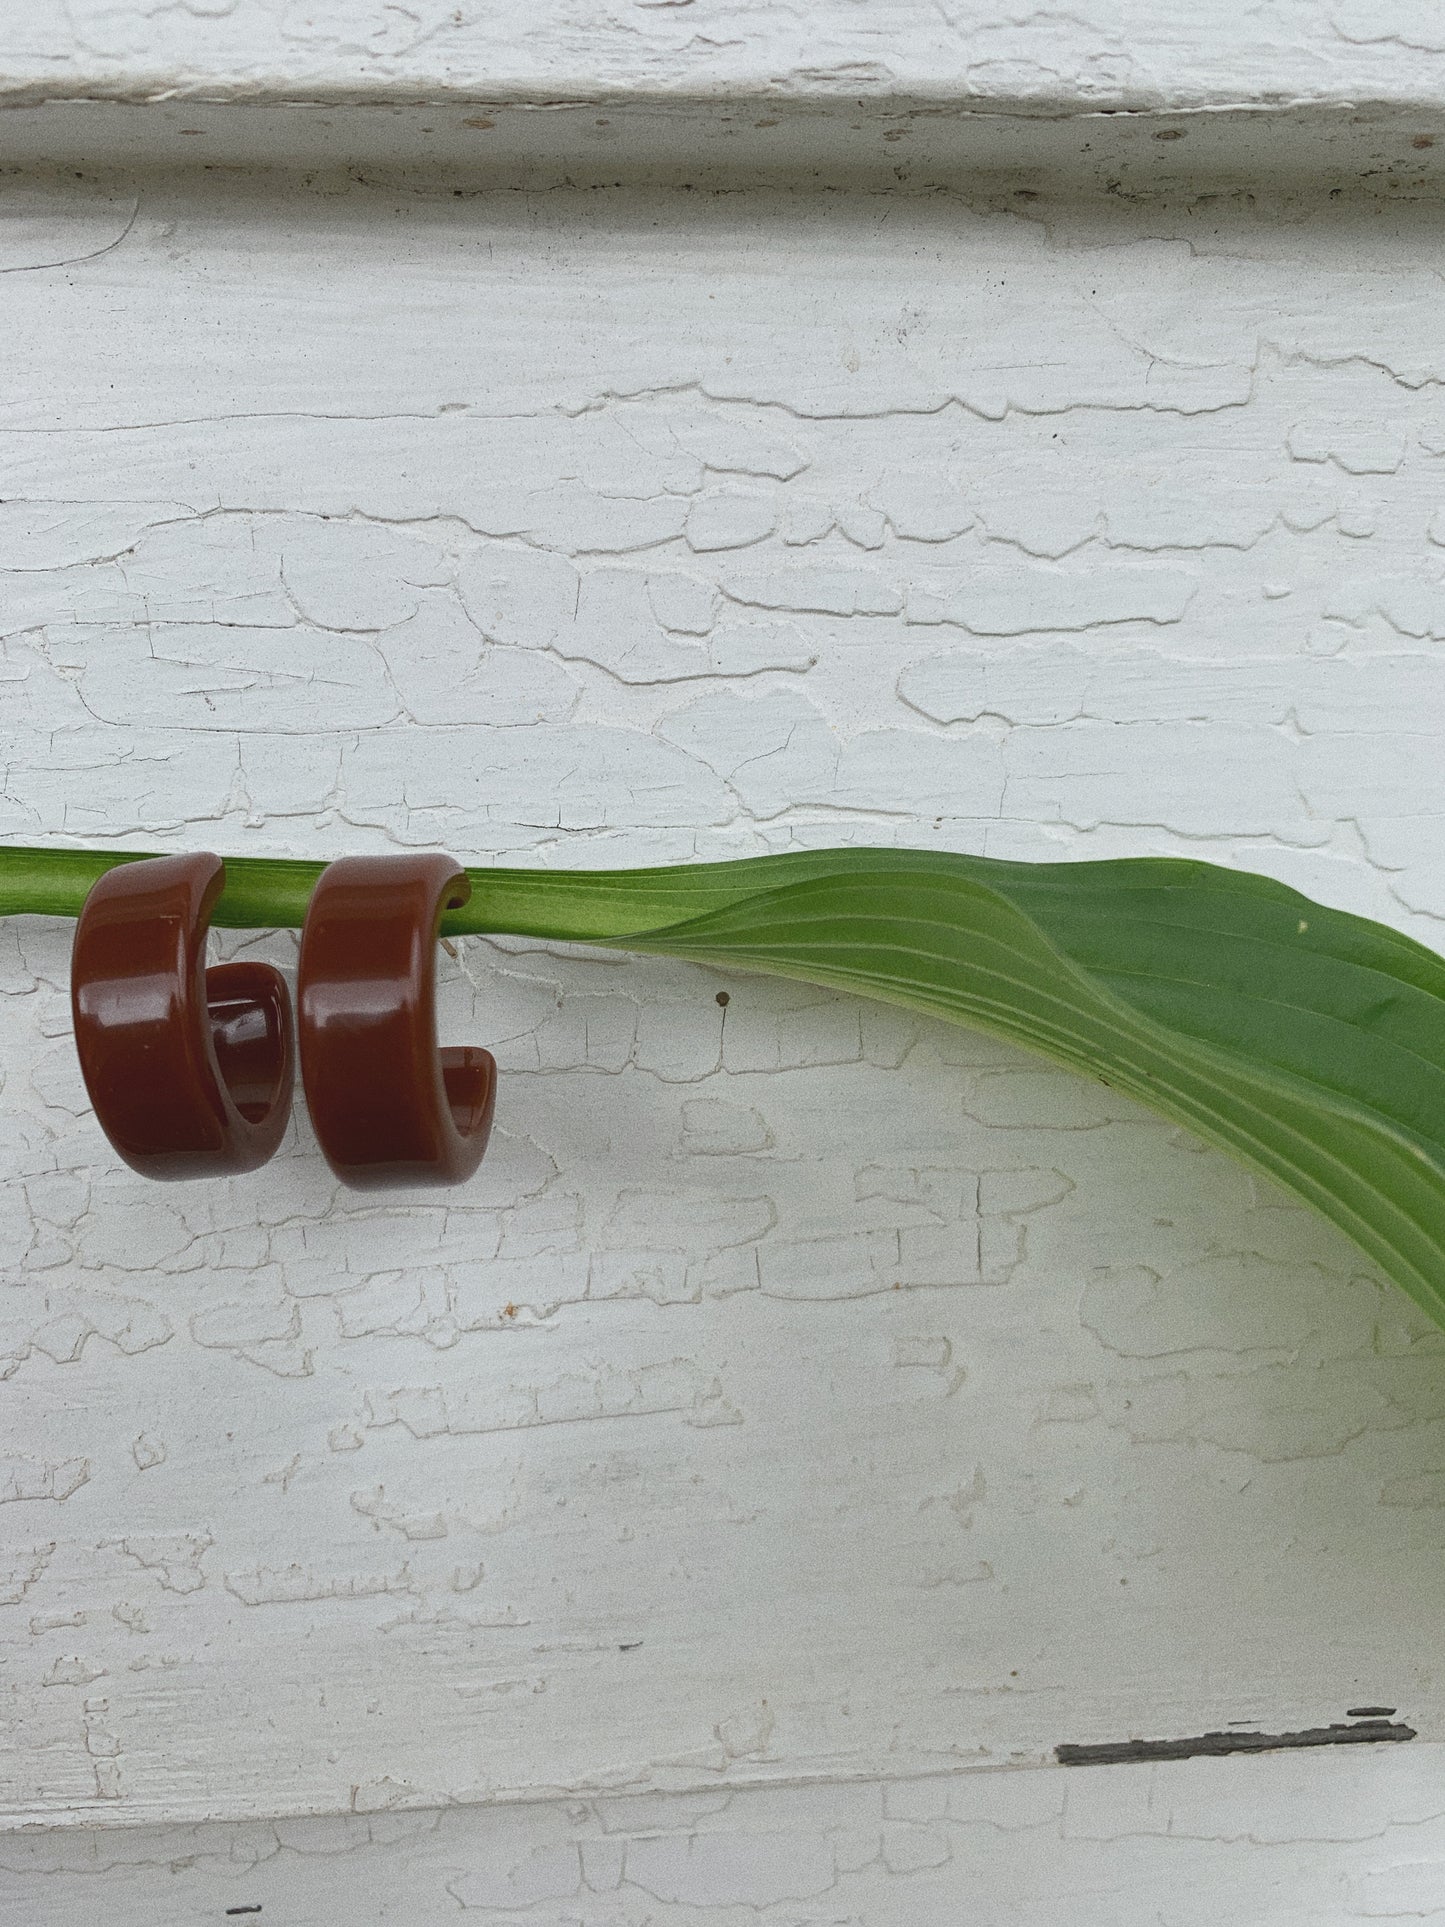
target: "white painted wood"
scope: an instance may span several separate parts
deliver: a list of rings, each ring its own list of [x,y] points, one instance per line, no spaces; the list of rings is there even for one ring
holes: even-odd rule
[[[339,1922],[419,1927],[542,1921],[552,1927],[734,1927],[738,1921],[878,1927],[951,1927],[965,1919],[1039,1927],[1213,1927],[1222,1917],[1270,1927],[1349,1927],[1383,1920],[1438,1921],[1445,1884],[1445,1824],[1441,1812],[1441,1747],[1419,1746],[1093,1769],[966,1774],[797,1787],[564,1800],[519,1806],[8,1836],[0,1841],[0,1906],[29,1927],[70,1927],[103,1911],[112,1927],[191,1927],[235,1913],[260,1927],[336,1927]]]
[[[767,0],[692,0],[599,7],[586,0],[418,0],[402,9],[385,0],[208,0],[179,8],[153,0],[70,0],[69,6],[0,9],[0,165],[251,167],[414,172],[419,168],[516,185],[776,183],[782,173],[821,185],[850,180],[928,190],[963,177],[1006,176],[1008,190],[1062,181],[1112,194],[1194,192],[1204,180],[1256,190],[1265,178],[1403,197],[1441,190],[1445,157],[1445,29],[1402,0],[1225,0],[1160,8],[1145,0],[1100,0],[1003,12],[981,1],[817,0],[788,9]]]
[[[684,4],[599,6],[588,0],[414,0],[404,8],[378,0],[206,0],[179,9],[162,0],[69,0],[67,7],[11,7],[0,21],[0,62],[10,100],[54,97],[275,99],[437,98],[486,86],[499,98],[562,100],[614,95],[806,94],[847,98],[916,92],[968,102],[1138,108],[1439,102],[1445,95],[1445,29],[1434,11],[1399,0],[1280,0],[1266,9],[1245,0],[1192,0],[1164,10],[1146,0],[1087,0],[1007,11],[982,0],[874,0],[866,6],[830,0],[783,8],[764,0],[684,0]]]
[[[5,838],[301,854],[440,845],[469,860],[602,865],[867,841],[1044,857],[1164,852],[1244,865],[1441,942],[1441,387],[1438,48],[1418,21],[1297,4],[1257,17],[1094,5],[1078,16],[759,8],[687,8],[285,12],[242,0],[232,8],[12,10],[1,21],[0,222],[0,698]],[[442,960],[448,1034],[492,1043],[506,1070],[495,1149],[473,1187],[444,1201],[337,1193],[304,1127],[258,1178],[158,1191],[118,1167],[87,1114],[68,1036],[65,924],[0,924],[0,1667],[0,1912],[30,1921],[190,1922],[254,1901],[282,1920],[738,1921],[1216,1922],[1312,1927],[1440,1909],[1438,1616],[1445,1346],[1339,1237],[1227,1162],[1112,1096],[984,1040],[779,983],[499,940]],[[1398,1707],[1414,1745],[1110,1769],[1049,1766],[1057,1743],[1325,1724],[1358,1704]]]
[[[1057,1742],[1332,1720],[1365,1700],[1435,1723],[1441,1343],[1339,1236],[1114,1095],[977,1038],[798,988],[668,965],[473,942],[445,978],[448,1029],[496,1044],[506,1072],[497,1151],[472,1189],[441,1202],[338,1194],[304,1132],[261,1178],[155,1191],[118,1169],[85,1112],[65,1009],[67,925],[7,925],[5,1429],[6,1814],[181,1819],[521,1797],[537,1790],[717,1786],[1044,1759]],[[1423,214],[1357,221],[865,200],[391,196],[156,184],[11,188],[3,286],[7,832],[13,837],[305,853],[439,844],[466,858],[601,864],[888,840],[1030,857],[1169,851],[1251,865],[1430,937],[1439,929],[1438,608],[1437,230]]]

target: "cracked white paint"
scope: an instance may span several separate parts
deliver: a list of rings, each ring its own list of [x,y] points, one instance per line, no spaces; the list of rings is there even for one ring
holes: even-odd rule
[[[1081,108],[1438,99],[1445,85],[1445,29],[1431,12],[1405,0],[1280,0],[1266,9],[1242,0],[1195,1],[1162,14],[1146,0],[1090,0],[1001,10],[980,0],[880,0],[866,8],[827,0],[780,6],[773,0],[641,0],[609,9],[575,0],[456,5],[450,0],[200,0],[70,0],[64,8],[14,7],[0,21],[0,57],[11,99],[44,97],[398,99],[455,94],[560,101],[641,94],[877,97],[923,93],[978,103]]]
[[[398,1811],[387,1784],[345,1816],[13,1835],[0,1841],[0,1906],[36,1927],[69,1927],[103,1909],[123,1927],[190,1927],[231,1910],[294,1927],[333,1927],[340,1921],[547,1923],[547,1927],[739,1927],[739,1923],[912,1927],[973,1917],[1032,1927],[1214,1927],[1224,1906],[1269,1927],[1355,1927],[1365,1921],[1436,1919],[1445,1866],[1438,1745],[1368,1753],[1295,1754],[1124,1767],[952,1776],[637,1796],[591,1794],[520,1806]],[[738,1721],[737,1738],[754,1739],[767,1720]]]
[[[1290,1895],[1271,1922],[1427,1915],[1441,1885],[1433,1747],[1068,1773],[1040,1766],[1058,1741],[1317,1724],[1380,1701],[1437,1737],[1445,1347],[1332,1231],[1114,1094],[984,1040],[804,987],[508,939],[440,957],[446,1033],[490,1043],[505,1071],[494,1150],[464,1192],[378,1200],[338,1192],[301,1121],[266,1173],[230,1184],[146,1187],[110,1158],[87,1111],[69,1039],[66,924],[0,926],[0,1665],[0,1820],[106,1823],[0,1843],[0,1895],[29,1920],[184,1921],[255,1899],[301,1924],[362,1905],[565,1922],[954,1919],[961,1900],[1022,1924],[1217,1920],[1219,1893]],[[866,841],[1044,858],[1161,852],[1246,865],[1440,943],[1444,612],[1439,212],[1292,200],[1131,205],[1023,195],[550,193],[248,178],[34,177],[0,186],[0,759],[5,837],[290,854],[439,846],[470,859],[605,866]],[[122,90],[183,31],[196,58],[271,25],[348,84],[463,43],[346,9],[236,7],[71,12]],[[1065,77],[1150,90],[1151,44],[1113,7],[1105,24],[931,18],[930,34],[970,33],[983,83],[1028,91],[1031,46]],[[833,78],[906,9],[764,16],[739,8],[729,74],[808,27]],[[658,76],[688,77],[698,7],[634,10]],[[82,72],[61,29],[18,9],[0,26],[43,78]],[[1352,73],[1382,97],[1434,70],[1386,35]],[[292,936],[230,934],[222,945],[295,964]],[[1286,6],[1249,30],[1287,47],[1307,10]],[[1333,38],[1290,54],[1330,85]],[[465,14],[468,59],[505,20]],[[568,21],[543,9],[519,62]]]

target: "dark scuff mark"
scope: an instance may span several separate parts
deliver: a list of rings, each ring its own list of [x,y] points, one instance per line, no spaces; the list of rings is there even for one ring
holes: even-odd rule
[[[1394,1706],[1372,1706],[1361,1706],[1347,1709],[1347,1717],[1352,1720],[1361,1719],[1391,1719],[1397,1710]]]
[[[1415,1729],[1384,1717],[1371,1717],[1288,1733],[1216,1731],[1184,1739],[1134,1740],[1095,1744],[1061,1744],[1054,1749],[1059,1764],[1074,1766],[1168,1760],[1315,1747],[1409,1741],[1417,1737]]]
[[[224,1911],[227,1916],[258,1915],[263,1911],[261,1904],[257,1903],[243,1905],[228,1908]]]

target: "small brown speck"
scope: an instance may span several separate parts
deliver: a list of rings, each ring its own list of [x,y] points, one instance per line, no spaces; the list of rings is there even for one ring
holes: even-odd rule
[[[780,122],[775,118],[765,118],[757,120],[754,124],[756,128],[763,129],[777,126]]]
[[[509,1302],[503,1309],[503,1315],[509,1319],[515,1319],[518,1314],[518,1307],[514,1304]]]
[[[495,119],[484,117],[466,118],[463,123],[465,126],[478,129],[489,130],[495,127]]]
[[[1413,137],[1411,145],[1415,150],[1424,150],[1432,148],[1435,143],[1435,137],[1430,135],[1423,134]]]
[[[726,1008],[730,1002],[730,994],[725,991],[718,991],[715,1000],[719,1007]]]
[[[1184,129],[1164,129],[1155,132],[1153,138],[1157,141],[1173,142],[1184,138]]]

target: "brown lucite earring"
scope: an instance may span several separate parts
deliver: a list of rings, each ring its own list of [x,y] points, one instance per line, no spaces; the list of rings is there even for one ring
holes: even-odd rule
[[[434,951],[443,911],[467,902],[471,886],[459,865],[444,855],[340,858],[322,873],[310,902],[301,939],[297,1002],[300,1058],[306,1101],[321,1149],[334,1173],[350,1187],[459,1183],[474,1172],[486,1147],[495,1102],[496,1064],[488,1050],[472,1047],[437,1049]]]
[[[210,852],[133,861],[107,870],[91,888],[78,919],[72,954],[71,990],[75,1038],[82,1072],[100,1127],[129,1166],[150,1178],[179,1179],[248,1171],[266,1162],[278,1147],[291,1113],[294,1059],[291,1005],[285,981],[270,964],[243,961],[206,968],[205,952],[210,913],[225,883],[224,864]]]

